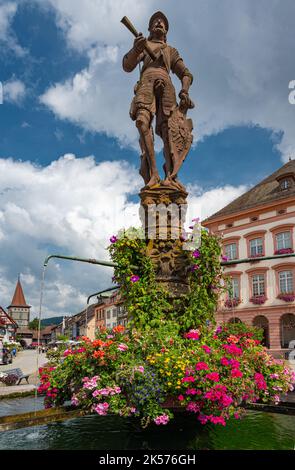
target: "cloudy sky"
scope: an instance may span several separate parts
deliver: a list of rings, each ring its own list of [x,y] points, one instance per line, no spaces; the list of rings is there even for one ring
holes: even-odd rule
[[[294,45],[295,41],[295,4],[293,0],[188,0],[184,3],[170,0],[0,0],[0,79],[3,89],[3,102],[0,106],[0,303],[5,308],[10,302],[18,273],[20,273],[28,303],[32,304],[33,316],[38,312],[41,268],[45,257],[52,253],[107,259],[106,247],[110,236],[123,226],[137,223],[138,204],[137,194],[142,184],[138,172],[137,134],[128,113],[134,85],[138,78],[138,70],[126,75],[121,68],[122,55],[132,46],[132,35],[119,21],[126,14],[140,32],[146,34],[148,19],[153,12],[160,9],[168,16],[170,23],[168,42],[177,48],[194,76],[191,96],[197,106],[191,113],[194,123],[194,145],[179,177],[190,189],[191,201],[199,205],[202,217],[215,212],[295,155],[295,107],[288,102],[289,82],[295,79]],[[111,286],[111,269],[60,261],[49,264],[44,301],[44,316],[71,314],[84,307],[87,296],[97,290]]]

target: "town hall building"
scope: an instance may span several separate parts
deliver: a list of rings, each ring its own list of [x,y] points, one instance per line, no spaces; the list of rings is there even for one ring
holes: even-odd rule
[[[229,276],[229,291],[220,302],[217,317],[217,322],[240,322],[261,327],[264,332],[264,343],[276,355],[280,355],[282,349],[288,348],[291,341],[295,340],[295,259],[294,255],[295,239],[295,159],[290,161],[250,190],[210,217],[203,221],[202,225],[208,228],[210,232],[222,235],[223,253],[229,261],[249,259],[252,261],[239,264],[232,264],[225,268],[225,274]],[[276,258],[259,260],[260,257],[272,257]]]

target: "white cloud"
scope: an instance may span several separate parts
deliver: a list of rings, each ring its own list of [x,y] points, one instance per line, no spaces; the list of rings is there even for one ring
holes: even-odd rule
[[[25,84],[21,81],[17,79],[12,79],[4,83],[3,90],[3,98],[4,102],[9,102],[11,103],[20,105],[23,101],[26,95],[26,89]]]
[[[18,43],[17,39],[14,33],[11,28],[11,24],[15,15],[17,11],[18,6],[18,2],[14,1],[2,1],[0,4],[0,43],[2,42],[7,49],[12,51],[18,56],[25,56],[26,52]],[[2,44],[2,46],[2,53],[6,52]]]
[[[194,217],[198,217],[202,220],[212,215],[227,205],[249,189],[247,186],[243,185],[236,187],[229,185],[222,187],[217,187],[212,189],[205,192],[202,189],[202,188],[192,185],[188,188],[189,192],[189,196],[188,200],[189,206],[189,212],[190,220]]]
[[[82,9],[79,1],[70,0],[46,0],[56,12],[58,25],[65,33],[69,46],[89,56],[89,65],[65,82],[58,83],[46,90],[41,99],[59,118],[71,120],[87,130],[103,132],[116,137],[124,144],[128,143],[137,146],[137,135],[132,122],[128,120],[128,111],[134,85],[139,73],[125,74],[121,68],[121,58],[132,44],[133,39],[129,32],[119,23],[122,15],[128,15],[138,29],[146,33],[149,15],[157,9],[163,9],[170,21],[169,42],[178,48],[195,77],[191,93],[198,106],[191,114],[194,120],[197,140],[232,125],[247,124],[257,124],[275,131],[281,130],[285,133],[279,146],[285,160],[295,149],[295,107],[288,103],[288,84],[295,76],[295,63],[290,59],[293,49],[295,4],[293,0],[278,1],[270,0],[253,1],[213,0],[187,0],[184,9],[182,4],[175,0],[151,0],[147,2],[108,0],[98,2],[94,0],[84,0]]]
[[[41,269],[46,256],[50,254],[63,254],[87,258],[108,259],[107,247],[109,243],[109,237],[121,228],[139,224],[138,209],[138,198],[133,202],[129,197],[138,192],[141,181],[136,169],[125,162],[112,162],[106,161],[96,164],[93,157],[77,158],[69,153],[46,167],[38,167],[29,162],[16,161],[12,159],[0,159],[0,240],[0,305],[5,306],[9,305],[13,294],[18,273],[20,272],[27,302],[32,306],[32,317],[37,316],[39,308]],[[58,260],[50,260],[46,271],[43,316],[49,316],[76,313],[85,306],[87,297],[94,292],[112,285],[111,278],[113,270],[83,263]],[[202,217],[214,212],[240,194],[244,187],[236,188],[229,186],[204,193],[201,188],[190,186],[190,204],[195,207],[201,204],[205,209]]]

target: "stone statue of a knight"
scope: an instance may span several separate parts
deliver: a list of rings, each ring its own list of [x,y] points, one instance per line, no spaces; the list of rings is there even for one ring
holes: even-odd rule
[[[135,87],[135,95],[132,101],[130,112],[131,117],[136,123],[140,136],[140,146],[142,151],[140,173],[144,180],[146,189],[157,187],[159,183],[175,189],[184,189],[177,179],[177,174],[191,146],[193,125],[191,120],[186,117],[187,110],[195,106],[189,96],[189,88],[193,81],[193,77],[176,49],[167,44],[166,40],[169,24],[165,15],[161,12],[156,12],[149,20],[149,36],[147,40],[141,33],[135,38],[133,48],[123,57],[123,69],[127,72],[133,71],[138,64],[142,63],[140,78]],[[154,137],[152,125],[154,114],[156,118],[155,132],[163,139],[165,164],[164,163],[165,180],[161,182],[156,163],[154,144]],[[170,77],[170,70],[181,80],[182,88],[179,94],[180,101],[178,105],[175,90]],[[154,58],[149,55],[148,50],[153,52]]]

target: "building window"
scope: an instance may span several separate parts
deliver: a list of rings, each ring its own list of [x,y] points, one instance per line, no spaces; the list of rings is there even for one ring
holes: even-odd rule
[[[260,256],[258,255],[262,256],[263,254],[263,240],[260,236],[259,238],[257,238],[250,240],[249,244],[250,248],[250,255],[251,257]]]
[[[277,250],[293,248],[292,247],[291,232],[289,231],[285,231],[287,232],[283,232],[276,234],[276,248]]]
[[[253,275],[252,280],[252,289],[253,297],[256,297],[265,295],[265,276],[262,274],[256,274],[258,275]]]
[[[293,293],[293,275],[292,271],[283,271],[279,273],[279,285],[280,293],[282,294],[286,294]]]
[[[110,311],[107,311],[107,319],[110,319]]]
[[[239,282],[239,278],[235,277],[232,277],[229,283],[228,295],[230,299],[239,299],[240,295],[240,289]]]
[[[237,243],[233,243],[225,245],[225,254],[228,260],[233,260],[238,258],[237,253]]]

